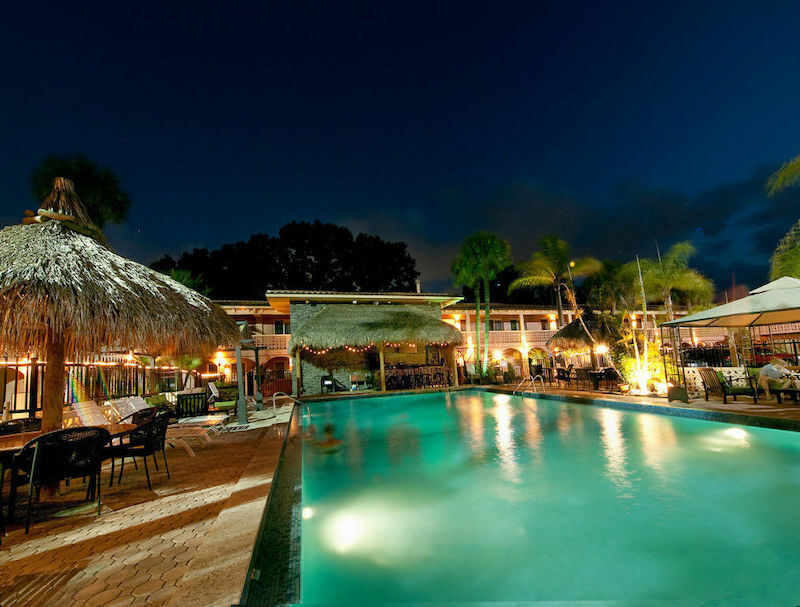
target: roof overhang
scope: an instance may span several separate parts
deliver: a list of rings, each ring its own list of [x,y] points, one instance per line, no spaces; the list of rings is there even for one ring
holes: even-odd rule
[[[300,303],[328,303],[373,304],[377,303],[394,304],[434,304],[444,308],[460,301],[464,297],[438,293],[361,293],[339,292],[299,291],[266,291],[266,297],[269,305],[276,310],[288,314],[291,302]]]

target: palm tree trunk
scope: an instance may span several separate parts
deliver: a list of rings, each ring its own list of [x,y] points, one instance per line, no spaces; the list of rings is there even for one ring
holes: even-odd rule
[[[476,313],[475,320],[475,332],[476,336],[475,347],[475,362],[477,371],[482,374],[481,359],[481,349],[480,326],[480,283],[476,282],[474,286],[475,302],[475,309]]]
[[[486,375],[488,371],[489,349],[489,318],[490,310],[489,306],[490,302],[490,292],[489,277],[485,274],[483,278],[484,286],[484,347],[483,370],[483,374]]]
[[[666,289],[664,293],[664,304],[668,319],[670,321],[674,320],[674,315],[673,304],[671,296],[671,290]]]
[[[563,319],[563,311],[560,288],[562,283],[558,280],[555,284],[556,300],[558,315],[557,325],[558,329],[562,328],[564,326]]]

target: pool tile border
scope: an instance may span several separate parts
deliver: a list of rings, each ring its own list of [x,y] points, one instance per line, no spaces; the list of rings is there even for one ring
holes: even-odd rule
[[[541,392],[518,392],[514,394],[488,386],[475,386],[474,390],[532,398],[550,400],[575,404],[597,406],[629,411],[650,413],[662,415],[728,423],[732,424],[800,432],[800,420],[766,417],[741,413],[736,413],[648,403],[639,403],[600,398],[582,397]]]

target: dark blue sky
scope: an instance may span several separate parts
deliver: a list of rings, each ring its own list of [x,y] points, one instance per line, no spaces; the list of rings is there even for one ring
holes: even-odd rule
[[[511,241],[515,260],[530,256],[541,233],[554,232],[572,241],[577,253],[628,260],[636,253],[652,257],[656,238],[663,247],[688,236],[701,248],[695,264],[726,287],[732,273],[752,286],[765,281],[769,256],[777,241],[800,216],[800,197],[794,192],[770,201],[763,196],[763,180],[776,165],[800,152],[800,11],[795,3],[729,2],[398,3],[384,2],[133,3],[19,3],[0,19],[0,214],[4,224],[17,223],[31,202],[28,175],[44,155],[81,153],[117,171],[134,204],[126,225],[106,229],[116,250],[145,262],[197,246],[215,247],[260,232],[273,233],[288,220],[319,219],[409,242],[427,289],[449,288],[448,267],[461,239],[477,229],[492,229]]]

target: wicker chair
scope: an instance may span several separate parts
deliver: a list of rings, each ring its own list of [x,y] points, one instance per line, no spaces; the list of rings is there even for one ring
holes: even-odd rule
[[[558,387],[560,388],[563,381],[567,386],[571,386],[572,378],[571,373],[573,366],[571,363],[566,369],[560,367],[555,369],[556,373],[556,378]]]
[[[103,459],[112,459],[112,467],[109,487],[113,483],[115,458],[121,458],[121,462],[118,483],[121,482],[124,469],[124,461],[126,457],[134,458],[143,457],[148,489],[152,491],[147,456],[152,456],[158,472],[158,462],[155,455],[159,450],[162,454],[168,479],[170,476],[165,449],[165,437],[171,414],[167,412],[159,412],[127,435],[128,441],[117,445],[110,445],[104,450]]]
[[[101,512],[100,473],[102,461],[102,448],[111,441],[109,432],[103,428],[91,427],[76,427],[49,432],[30,441],[13,458],[11,474],[11,484],[9,502],[9,520],[12,520],[17,488],[23,481],[29,484],[25,531],[29,532],[32,499],[35,491],[38,503],[41,486],[55,484],[63,480],[85,477],[90,477],[86,499],[97,497],[98,516]]]

